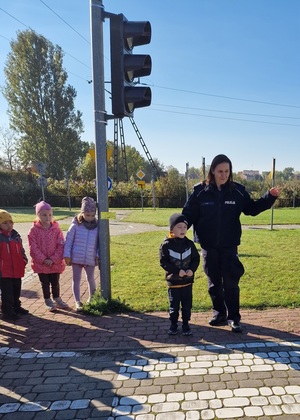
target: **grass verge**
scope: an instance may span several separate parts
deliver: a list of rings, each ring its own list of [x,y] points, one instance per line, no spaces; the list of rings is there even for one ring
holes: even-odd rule
[[[283,230],[257,229],[243,230],[242,243],[239,249],[240,258],[245,267],[245,274],[240,280],[241,298],[241,308],[262,309],[273,307],[300,307],[300,289],[299,278],[300,266],[299,251],[300,229]],[[158,250],[165,234],[161,232],[148,232],[132,235],[112,236],[110,249],[111,261],[111,276],[112,300],[107,302],[98,295],[85,310],[94,315],[99,315],[114,312],[126,312],[130,310],[143,312],[164,311],[168,309],[167,289],[163,270],[159,267]],[[122,221],[145,223],[161,226],[166,226],[166,235],[169,216],[180,209],[148,209],[143,210],[131,209]],[[193,311],[205,311],[211,309],[211,304],[207,291],[206,279],[200,265],[195,277],[193,307]],[[274,224],[300,224],[300,208],[274,209]],[[31,222],[35,219],[34,208],[6,209],[13,214],[15,222]],[[251,224],[270,224],[271,209],[255,217],[241,216],[241,222],[245,220]],[[68,210],[54,207],[54,214],[56,221],[73,216],[78,213],[79,209]],[[69,224],[62,224],[62,229],[67,231]],[[187,235],[191,238],[192,233],[190,229]]]
[[[300,269],[299,248],[300,230],[247,230],[243,232],[242,244],[239,250],[240,258],[245,267],[245,273],[240,282],[242,308],[260,309],[274,307],[300,307],[300,296],[299,273]],[[164,273],[159,264],[158,251],[163,235],[159,232],[147,232],[142,234],[115,236],[111,238],[111,271],[112,299],[118,298],[134,311],[146,312],[157,311],[164,311],[168,310],[167,288]],[[200,265],[196,273],[193,294],[193,311],[205,311],[211,309],[211,303],[208,295],[206,278]]]
[[[90,315],[97,316],[101,316],[110,314],[115,313],[123,313],[128,312],[132,310],[127,304],[119,299],[112,299],[108,300],[103,298],[100,294],[99,288],[93,296],[90,302],[83,305],[82,312]]]
[[[139,209],[131,209],[129,214],[128,214],[122,219],[123,221],[153,224],[159,226],[168,226],[170,215],[176,212],[181,212],[182,208],[166,209],[157,209],[147,208],[142,211]],[[273,224],[300,224],[300,207],[296,208],[275,208],[273,212]],[[272,210],[268,210],[254,217],[250,216],[241,215],[241,223],[245,225],[266,225],[271,224]]]
[[[142,212],[141,209],[127,209],[128,214],[123,217],[122,221],[137,223],[143,223],[152,224],[158,226],[168,226],[170,215],[176,212],[181,212],[182,208],[165,208],[161,209],[145,208]],[[300,208],[280,208],[274,209],[273,216],[273,223],[281,225],[284,224],[300,224]],[[24,222],[31,222],[36,218],[34,208],[4,208],[12,214],[15,223]],[[272,212],[270,209],[254,217],[241,215],[241,223],[245,225],[270,225]],[[76,208],[70,210],[66,208],[53,207],[54,220],[62,220],[66,218],[71,217],[79,213],[80,209]],[[113,216],[119,209],[110,209],[110,212]]]

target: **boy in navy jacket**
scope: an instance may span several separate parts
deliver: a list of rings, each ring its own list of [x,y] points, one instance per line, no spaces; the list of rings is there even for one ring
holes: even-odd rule
[[[181,214],[175,213],[170,218],[170,234],[162,243],[159,250],[161,267],[165,270],[165,276],[168,286],[169,310],[169,317],[171,324],[168,335],[176,335],[178,332],[178,323],[180,307],[181,305],[182,319],[182,331],[183,335],[187,336],[192,334],[189,324],[191,315],[192,301],[192,285],[194,281],[194,274],[198,267],[200,262],[200,256],[193,241],[186,237],[188,223],[185,217]]]

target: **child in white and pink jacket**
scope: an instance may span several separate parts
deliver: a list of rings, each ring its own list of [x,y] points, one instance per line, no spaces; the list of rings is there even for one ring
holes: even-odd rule
[[[64,309],[69,306],[61,300],[60,293],[60,287],[59,282],[60,274],[65,270],[65,263],[63,258],[64,240],[63,234],[57,222],[53,220],[53,214],[51,206],[44,201],[40,201],[35,207],[37,217],[32,226],[28,234],[28,238],[30,253],[32,260],[31,266],[34,272],[38,274],[42,289],[43,295],[47,308],[52,312],[57,310],[57,308]],[[51,299],[51,291],[53,299]]]
[[[99,263],[98,254],[98,223],[96,217],[96,212],[97,206],[95,201],[90,197],[85,197],[82,199],[81,212],[73,219],[66,236],[64,251],[64,255],[65,261],[68,266],[72,265],[73,277],[73,284],[72,288],[75,302],[76,311],[80,312],[83,307],[80,296],[80,287],[82,271],[84,269],[88,283],[89,293],[89,300],[96,290],[96,285],[94,276],[95,266]]]

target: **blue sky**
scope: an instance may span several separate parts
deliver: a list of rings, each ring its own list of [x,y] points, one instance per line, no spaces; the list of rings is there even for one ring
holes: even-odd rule
[[[300,35],[300,0],[189,0],[185,2],[177,0],[106,0],[103,4],[107,12],[124,14],[128,20],[150,20],[152,28],[152,44],[134,49],[135,53],[149,53],[152,58],[152,74],[142,80],[152,88],[152,106],[136,110],[134,118],[152,158],[156,158],[166,167],[172,165],[184,173],[187,162],[191,166],[200,167],[204,156],[208,165],[216,154],[225,153],[232,159],[234,172],[246,169],[263,171],[271,170],[272,158],[276,158],[276,170],[282,170],[289,166],[300,172],[300,57],[299,53]],[[9,39],[16,39],[16,32],[30,27],[47,38],[53,43],[60,45],[65,53],[64,65],[69,75],[68,81],[77,91],[76,108],[82,111],[85,130],[82,136],[83,141],[94,141],[93,102],[92,84],[87,83],[91,78],[90,18],[90,1],[85,0],[15,0],[8,2],[0,0],[0,85],[4,84],[3,65],[10,50]],[[104,46],[105,80],[110,81],[109,36],[109,19],[104,22]],[[128,119],[124,119],[125,143],[135,147],[144,155],[144,151]],[[8,127],[7,103],[0,93],[0,126]],[[113,122],[109,121],[107,128],[107,139],[113,140]],[[106,108],[110,113],[110,99],[106,94]]]

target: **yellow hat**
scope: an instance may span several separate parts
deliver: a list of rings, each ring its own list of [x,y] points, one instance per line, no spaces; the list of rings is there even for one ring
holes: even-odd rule
[[[7,222],[5,221],[9,221],[13,222],[12,216],[7,211],[0,209],[0,224]]]

